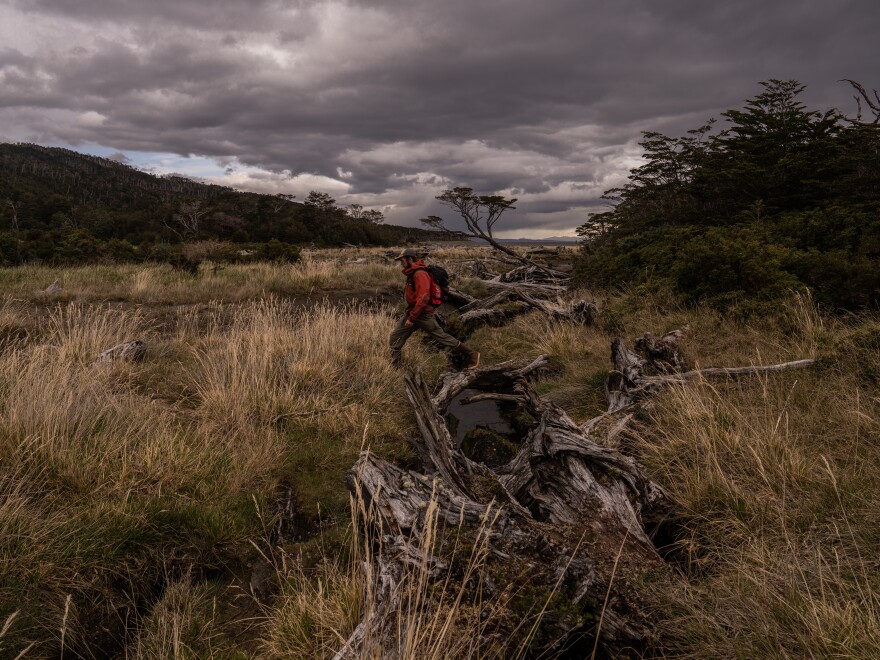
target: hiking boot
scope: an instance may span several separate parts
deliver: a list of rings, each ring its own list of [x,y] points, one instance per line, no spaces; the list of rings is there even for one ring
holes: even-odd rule
[[[465,370],[471,370],[475,369],[479,366],[480,360],[480,353],[477,351],[469,351],[468,360]]]

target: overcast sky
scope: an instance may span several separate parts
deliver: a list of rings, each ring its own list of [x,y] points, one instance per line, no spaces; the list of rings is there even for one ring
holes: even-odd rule
[[[510,236],[571,234],[591,210],[601,209],[601,192],[624,181],[628,170],[638,163],[640,130],[659,130],[676,135],[758,93],[758,80],[795,78],[809,86],[804,98],[810,107],[854,109],[848,86],[837,81],[844,76],[880,88],[880,3],[875,0],[541,0],[372,0],[347,2],[303,0],[0,0],[0,140],[58,145],[122,159],[157,172],[179,172],[251,191],[294,193],[301,199],[312,189],[328,192],[339,201],[383,209],[391,222],[413,225],[423,215],[441,211],[432,197],[453,184],[519,197],[518,209],[504,220]]]

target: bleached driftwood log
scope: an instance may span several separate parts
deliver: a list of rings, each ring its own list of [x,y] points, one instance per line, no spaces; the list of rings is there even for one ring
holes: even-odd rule
[[[349,474],[349,486],[372,506],[385,535],[382,554],[368,570],[381,578],[378,600],[336,657],[341,658],[363,657],[363,653],[396,658],[400,619],[393,614],[400,604],[401,552],[386,550],[395,547],[395,538],[418,539],[424,527],[427,502],[435,501],[440,521],[448,528],[478,531],[491,519],[488,533],[490,572],[519,576],[533,593],[566,600],[566,608],[548,607],[540,616],[546,652],[558,648],[574,635],[599,636],[605,653],[642,647],[651,634],[651,625],[634,584],[647,570],[665,574],[665,566],[649,538],[641,519],[661,517],[670,503],[660,487],[651,481],[634,459],[600,446],[585,436],[563,410],[538,396],[526,378],[547,364],[546,355],[531,361],[513,361],[478,370],[444,374],[433,397],[418,371],[405,376],[405,388],[420,430],[420,437],[410,439],[424,465],[424,474],[396,467],[365,451]],[[449,404],[465,390],[475,388],[516,403],[536,420],[515,459],[495,471],[468,458],[454,443],[443,417]],[[526,633],[545,603],[541,603],[526,624],[512,617],[510,630],[486,631],[497,635]],[[496,586],[498,598],[517,598],[515,585]],[[444,558],[431,556],[428,561],[442,562]],[[432,551],[442,556],[442,546]],[[371,632],[367,650],[366,630]]]
[[[486,629],[483,645],[533,626],[540,626],[545,644],[535,652],[548,655],[580,638],[590,650],[595,640],[604,657],[612,657],[623,651],[638,653],[652,637],[651,617],[643,603],[639,583],[646,574],[674,580],[652,543],[650,534],[668,514],[674,503],[634,459],[611,447],[643,398],[665,386],[704,377],[746,375],[812,366],[815,360],[801,360],[774,365],[681,371],[686,364],[679,345],[684,328],[655,339],[647,334],[634,342],[642,355],[628,349],[619,337],[612,344],[613,369],[607,380],[608,411],[578,427],[561,408],[540,397],[527,379],[547,365],[547,357],[507,362],[482,369],[444,374],[431,395],[418,370],[405,376],[405,388],[421,434],[410,441],[424,464],[424,473],[398,468],[365,451],[349,474],[349,486],[373,507],[384,535],[381,553],[367,569],[378,585],[364,619],[335,657],[399,656],[401,582],[405,567],[419,561],[448,589],[457,579],[444,562],[442,542],[425,549],[412,545],[426,527],[426,510],[434,510],[445,528],[486,531],[490,559],[483,570],[517,578],[530,590],[565,599],[565,608],[545,607],[538,620],[513,618],[513,629]],[[494,469],[470,459],[456,446],[444,420],[448,407],[456,399],[463,403],[493,400],[515,405],[534,419],[514,459]],[[516,602],[516,581],[508,581],[507,590],[487,576],[487,595],[499,602]],[[481,392],[461,398],[466,389]]]
[[[140,339],[120,344],[108,349],[97,356],[94,361],[108,363],[120,360],[135,362],[143,360],[146,354],[146,343]]]
[[[569,321],[583,325],[591,325],[598,316],[599,311],[595,303],[582,300],[566,305],[558,301],[546,300],[516,288],[503,290],[487,297],[469,303],[459,308],[459,318],[465,335],[471,334],[475,329],[484,325],[501,325],[514,317],[535,309],[544,313],[553,321]]]
[[[633,410],[641,401],[657,392],[664,387],[702,378],[733,377],[811,367],[816,364],[816,360],[806,359],[771,365],[717,368],[715,367],[686,371],[687,363],[681,351],[680,342],[690,329],[686,326],[655,339],[649,332],[634,341],[637,352],[631,351],[619,337],[613,341],[611,357],[614,368],[606,379],[605,392],[609,405],[607,411],[581,425],[580,429],[583,433],[593,436],[602,429],[602,445],[613,446],[615,438],[631,420]]]

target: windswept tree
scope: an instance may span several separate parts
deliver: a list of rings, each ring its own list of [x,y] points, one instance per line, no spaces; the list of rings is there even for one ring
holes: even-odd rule
[[[284,208],[293,201],[296,197],[296,195],[290,194],[278,193],[274,195],[274,199],[275,197],[273,208],[272,206],[273,213],[277,213]]]
[[[508,199],[498,195],[476,195],[471,187],[456,187],[445,191],[435,198],[446,206],[456,211],[464,221],[466,228],[464,232],[451,230],[443,218],[433,215],[420,219],[422,223],[431,229],[441,231],[449,235],[475,238],[484,241],[497,250],[527,265],[535,267],[551,275],[568,277],[527,258],[499,242],[494,235],[495,226],[505,211],[516,209],[513,205],[518,199]]]
[[[209,210],[203,206],[203,202],[199,200],[188,201],[181,203],[177,213],[173,214],[171,221],[166,221],[165,225],[174,232],[182,239],[197,238],[201,226],[202,220]]]

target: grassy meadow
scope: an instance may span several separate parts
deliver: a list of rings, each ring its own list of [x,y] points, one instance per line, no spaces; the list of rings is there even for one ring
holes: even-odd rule
[[[315,253],[296,264],[206,266],[194,277],[160,265],[0,268],[0,657],[332,658],[370,605],[376,582],[360,569],[371,550],[353,523],[365,514],[352,504],[343,479],[363,446],[403,465],[419,465],[405,438],[418,431],[385,348],[404,284],[399,271],[371,250]],[[604,410],[603,382],[609,368],[610,341],[690,325],[684,352],[693,366],[737,366],[818,357],[819,368],[730,381],[698,381],[670,388],[647,404],[620,442],[677,501],[664,551],[679,577],[671,587],[645,593],[661,631],[652,654],[664,657],[870,657],[880,655],[880,325],[874,316],[833,318],[799,295],[763,319],[730,318],[707,308],[686,307],[663,292],[574,293],[596,298],[604,312],[595,328],[550,322],[536,313],[518,318],[506,327],[479,329],[470,342],[490,362],[547,352],[553,367],[537,387],[581,422]],[[448,593],[441,609],[429,607],[427,577],[414,570],[400,629],[402,658],[480,657],[471,643],[502,608],[488,603],[483,613],[469,610]],[[135,337],[147,341],[147,356],[139,363],[94,363],[99,352]],[[407,363],[423,365],[429,383],[445,370],[444,358],[414,339],[405,349]],[[462,558],[476,581],[487,558],[476,545]],[[443,262],[480,256],[474,248],[457,248],[431,256]],[[521,656],[525,649],[499,645],[493,657]],[[64,291],[51,295],[43,290],[56,278]]]

